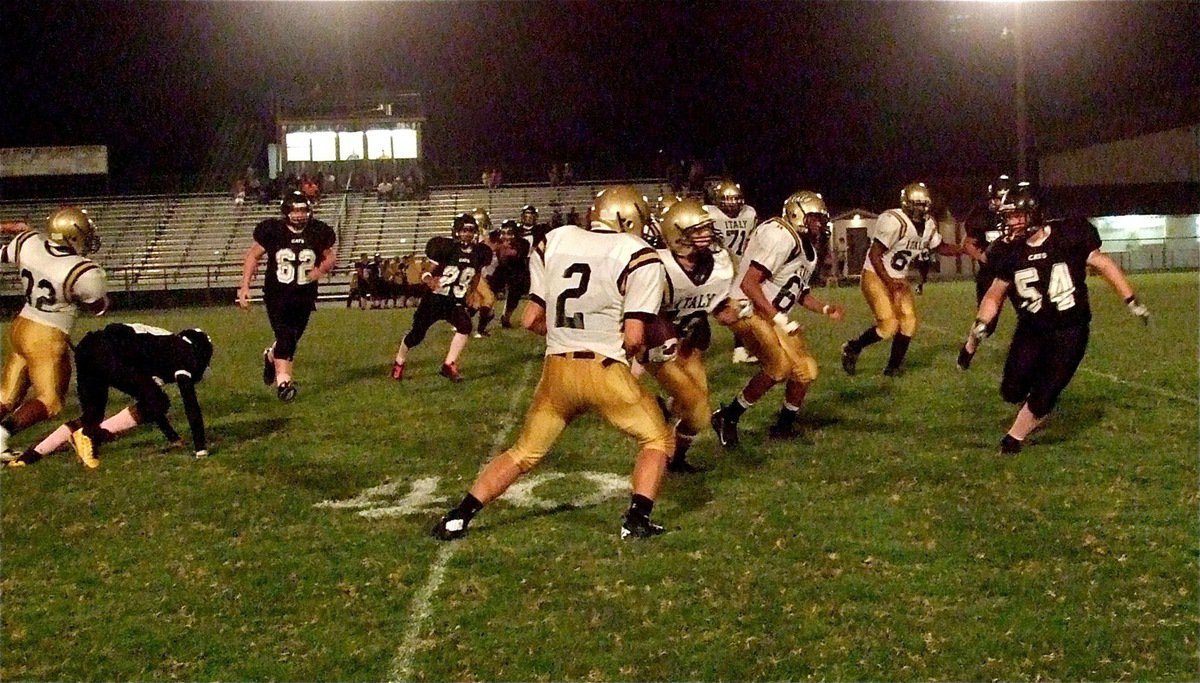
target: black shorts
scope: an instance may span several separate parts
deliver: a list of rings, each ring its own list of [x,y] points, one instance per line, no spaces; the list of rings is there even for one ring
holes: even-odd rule
[[[293,360],[299,341],[307,327],[316,302],[316,289],[309,290],[269,292],[264,294],[264,301],[275,339],[274,357],[283,360]]]
[[[436,322],[444,320],[453,325],[456,331],[461,334],[469,334],[471,330],[470,314],[467,310],[463,301],[445,295],[430,293],[422,299],[415,312],[411,329],[404,339],[405,345],[412,349],[422,342],[429,328]]]
[[[1070,382],[1085,354],[1089,336],[1089,326],[1085,324],[1056,329],[1043,330],[1028,324],[1019,323],[1013,337],[1005,365],[1001,386],[1002,398],[1011,403],[1028,403],[1031,412],[1040,419],[1051,411],[1061,393]]]

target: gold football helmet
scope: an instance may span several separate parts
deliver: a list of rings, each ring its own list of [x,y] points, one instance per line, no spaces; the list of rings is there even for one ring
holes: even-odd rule
[[[650,218],[650,210],[646,198],[639,194],[633,186],[620,185],[605,189],[598,193],[590,210],[591,224],[600,223],[613,230],[641,236],[646,225]]]
[[[806,217],[811,214],[819,217],[821,221],[821,231],[827,226],[830,219],[827,205],[821,194],[813,191],[802,190],[793,194],[785,200],[782,213],[783,221],[793,230],[800,234],[809,230],[806,223]]]
[[[665,246],[678,256],[687,257],[699,250],[709,249],[714,241],[714,221],[704,208],[702,202],[695,198],[688,198],[678,202],[669,208],[660,221],[660,230]]]
[[[736,218],[745,203],[744,195],[739,184],[730,179],[723,179],[716,184],[712,191],[717,206],[730,218]]]
[[[660,220],[673,205],[681,201],[682,197],[674,192],[670,191],[659,196],[653,205],[654,215]]]
[[[85,209],[73,206],[67,206],[54,211],[47,219],[47,233],[50,240],[57,244],[71,248],[79,255],[85,255],[99,251],[101,244],[95,223],[91,219]]]
[[[932,198],[929,188],[922,182],[913,182],[901,189],[901,208],[913,221],[922,221],[928,216],[932,203]]]
[[[489,213],[485,210],[481,208],[474,208],[471,212],[475,219],[478,230],[479,233],[485,235],[491,232],[492,226]]]

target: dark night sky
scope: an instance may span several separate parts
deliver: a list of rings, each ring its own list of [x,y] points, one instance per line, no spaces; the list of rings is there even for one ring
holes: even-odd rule
[[[424,149],[434,163],[537,165],[552,157],[633,159],[646,168],[656,151],[721,159],[755,196],[755,186],[785,188],[803,184],[852,195],[869,186],[899,185],[912,176],[999,172],[1013,167],[1014,69],[1012,43],[1000,34],[1015,12],[1010,3],[971,2],[839,3],[765,2],[293,2],[76,2],[9,0],[0,9],[3,105],[0,145],[109,144],[112,173],[192,170],[197,167],[222,109],[265,106],[274,90],[337,92],[347,64],[356,86],[422,92],[429,118]],[[1031,113],[1038,128],[1200,86],[1200,2],[1039,2],[1024,5]]]

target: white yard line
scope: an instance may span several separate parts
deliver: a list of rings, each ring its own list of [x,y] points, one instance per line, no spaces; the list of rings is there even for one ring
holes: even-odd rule
[[[1079,371],[1146,392],[1194,405],[1200,405],[1200,399],[1165,390],[1145,383],[1124,379],[1115,375],[1094,370],[1081,364]],[[920,326],[948,336],[954,336],[955,333],[939,326],[921,323]],[[993,353],[1002,353],[1003,349],[999,345],[985,342],[983,346]]]
[[[408,626],[392,663],[388,680],[392,682],[408,681],[412,679],[412,661],[420,647],[420,637],[422,628],[431,615],[432,599],[443,582],[448,564],[462,542],[444,542],[430,566],[426,582],[415,595],[407,619]],[[495,454],[507,441],[517,418],[516,409],[525,391],[519,390],[513,392],[511,401],[491,444],[488,454]],[[532,368],[541,366],[540,362],[525,362],[518,387],[528,387]]]

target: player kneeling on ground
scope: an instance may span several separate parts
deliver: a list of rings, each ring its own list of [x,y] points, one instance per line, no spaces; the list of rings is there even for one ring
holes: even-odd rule
[[[10,467],[31,464],[70,441],[85,468],[97,468],[100,443],[145,422],[154,422],[173,446],[182,446],[182,440],[167,418],[169,400],[161,385],[174,383],[178,386],[193,439],[195,456],[200,458],[208,456],[203,419],[194,386],[204,375],[211,362],[213,347],[209,336],[200,329],[188,329],[175,334],[160,328],[134,323],[117,323],[87,334],[75,348],[78,393],[82,411],[81,418],[63,425],[40,443],[24,452]],[[136,403],[102,422],[110,386],[135,398]]]

